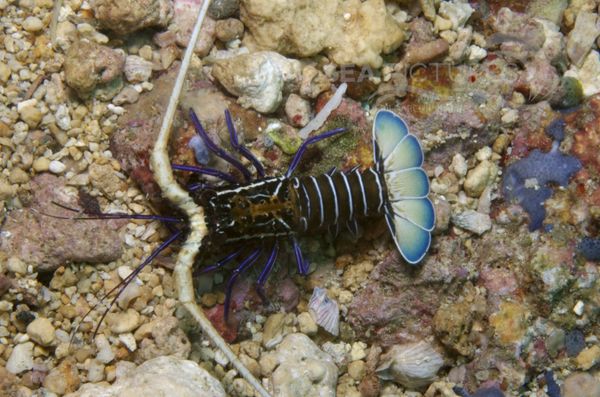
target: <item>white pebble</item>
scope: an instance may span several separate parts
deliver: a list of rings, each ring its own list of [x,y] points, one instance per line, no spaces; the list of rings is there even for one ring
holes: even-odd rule
[[[105,364],[111,362],[115,357],[108,340],[102,333],[96,337],[95,341],[98,352],[96,356],[96,359]]]
[[[223,354],[221,350],[217,350],[214,357],[215,361],[216,362],[223,367],[226,367],[229,362],[228,358]]]
[[[49,171],[55,174],[60,174],[64,172],[66,168],[66,166],[61,162],[57,160],[54,160],[50,162],[49,167]]]
[[[110,103],[107,106],[108,109],[113,113],[117,115],[121,115],[125,113],[125,109],[123,107],[114,105]]]
[[[484,49],[476,45],[472,45],[468,48],[470,48],[469,57],[469,61],[472,63],[476,63],[480,61],[486,57],[488,52]]]
[[[23,109],[30,107],[34,107],[37,105],[38,101],[34,98],[17,103],[17,111],[22,113]]]
[[[132,333],[125,333],[127,334],[123,334],[119,335],[119,339],[123,344],[130,352],[134,352],[137,348],[137,346],[135,338]]]
[[[33,350],[34,344],[31,342],[26,342],[28,343],[19,344],[15,346],[6,364],[6,368],[9,372],[14,374],[18,374],[25,371],[31,370],[33,367]]]
[[[367,346],[364,342],[356,342],[352,344],[352,347],[350,353],[350,361],[355,361],[360,360],[366,357],[366,353],[365,350]]]
[[[37,32],[43,29],[43,22],[38,18],[34,16],[29,16],[24,20],[22,25],[25,30],[32,33]]]
[[[573,311],[576,315],[581,316],[582,316],[584,312],[584,308],[585,304],[584,305],[583,301],[579,300],[575,305],[573,308]]]
[[[123,280],[129,276],[132,272],[132,270],[129,266],[123,265],[124,266],[120,266],[117,268],[117,272],[122,281]]]
[[[456,154],[455,154],[452,160],[451,164],[449,168],[456,174],[456,176],[460,178],[465,176],[466,175],[468,170],[468,166],[466,161],[464,157],[459,153],[458,153]]]
[[[483,161],[488,160],[490,159],[492,154],[492,150],[489,146],[485,146],[477,151],[476,153],[476,157],[478,161]]]
[[[57,107],[55,114],[56,123],[61,130],[67,131],[71,129],[71,120],[68,107],[64,104],[62,104]]]
[[[97,360],[91,360],[88,370],[87,380],[94,383],[102,381],[104,378],[104,374],[105,366]]]

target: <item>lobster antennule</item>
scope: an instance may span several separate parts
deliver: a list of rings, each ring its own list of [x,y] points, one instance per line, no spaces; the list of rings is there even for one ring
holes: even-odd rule
[[[429,191],[429,180],[423,168],[423,151],[417,138],[411,134],[406,123],[396,114],[388,110],[379,110],[375,116],[373,127],[373,145],[374,159],[379,176],[386,186],[385,209],[388,227],[396,245],[403,258],[411,264],[416,264],[422,260],[429,248],[431,241],[431,233],[435,224],[435,212],[432,202],[428,197]]]

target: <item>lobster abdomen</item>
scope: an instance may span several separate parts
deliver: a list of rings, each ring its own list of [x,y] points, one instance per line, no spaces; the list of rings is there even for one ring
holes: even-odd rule
[[[315,176],[306,176],[292,179],[292,188],[297,196],[300,216],[298,220],[298,234],[306,234],[326,230],[337,225],[345,225],[357,219],[383,215],[385,200],[384,188],[379,174],[374,170],[370,168],[362,172],[357,169],[349,173],[337,172]]]

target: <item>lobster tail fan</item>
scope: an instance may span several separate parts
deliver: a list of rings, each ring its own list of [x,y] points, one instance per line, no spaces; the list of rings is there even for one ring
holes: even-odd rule
[[[379,110],[375,116],[373,127],[373,135],[375,162],[378,172],[386,186],[386,219],[388,226],[398,250],[406,261],[412,264],[420,262],[425,255],[431,243],[431,233],[435,224],[435,212],[432,203],[428,197],[429,191],[429,179],[422,167],[423,161],[423,151],[417,138],[409,132],[407,125],[399,116],[389,110]]]

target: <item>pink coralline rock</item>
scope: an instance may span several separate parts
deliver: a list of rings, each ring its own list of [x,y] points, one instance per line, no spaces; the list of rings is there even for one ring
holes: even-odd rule
[[[33,266],[34,271],[51,271],[68,262],[106,263],[118,259],[122,253],[122,240],[117,229],[125,222],[112,220],[86,220],[58,219],[44,214],[68,217],[72,217],[76,214],[52,204],[52,200],[71,207],[78,207],[76,191],[69,191],[64,179],[48,174],[41,174],[31,181],[33,196],[31,207],[10,212],[0,234],[0,250],[9,257],[16,256],[24,262]]]
[[[377,265],[370,275],[365,289],[356,294],[348,309],[348,321],[358,334],[371,334],[373,339],[385,347],[400,343],[415,342],[433,334],[433,318],[444,298],[460,293],[462,284],[472,278],[473,265],[467,258],[459,240],[452,237],[445,236],[435,239],[431,250],[438,254],[427,256],[419,268],[414,268],[401,262],[395,250],[390,253],[387,258]]]
[[[556,95],[560,95],[560,79],[558,73],[548,60],[539,57],[530,61],[525,64],[525,70],[520,73],[519,78],[516,83],[516,90],[524,94],[528,101],[534,103],[545,99],[549,99]]]

